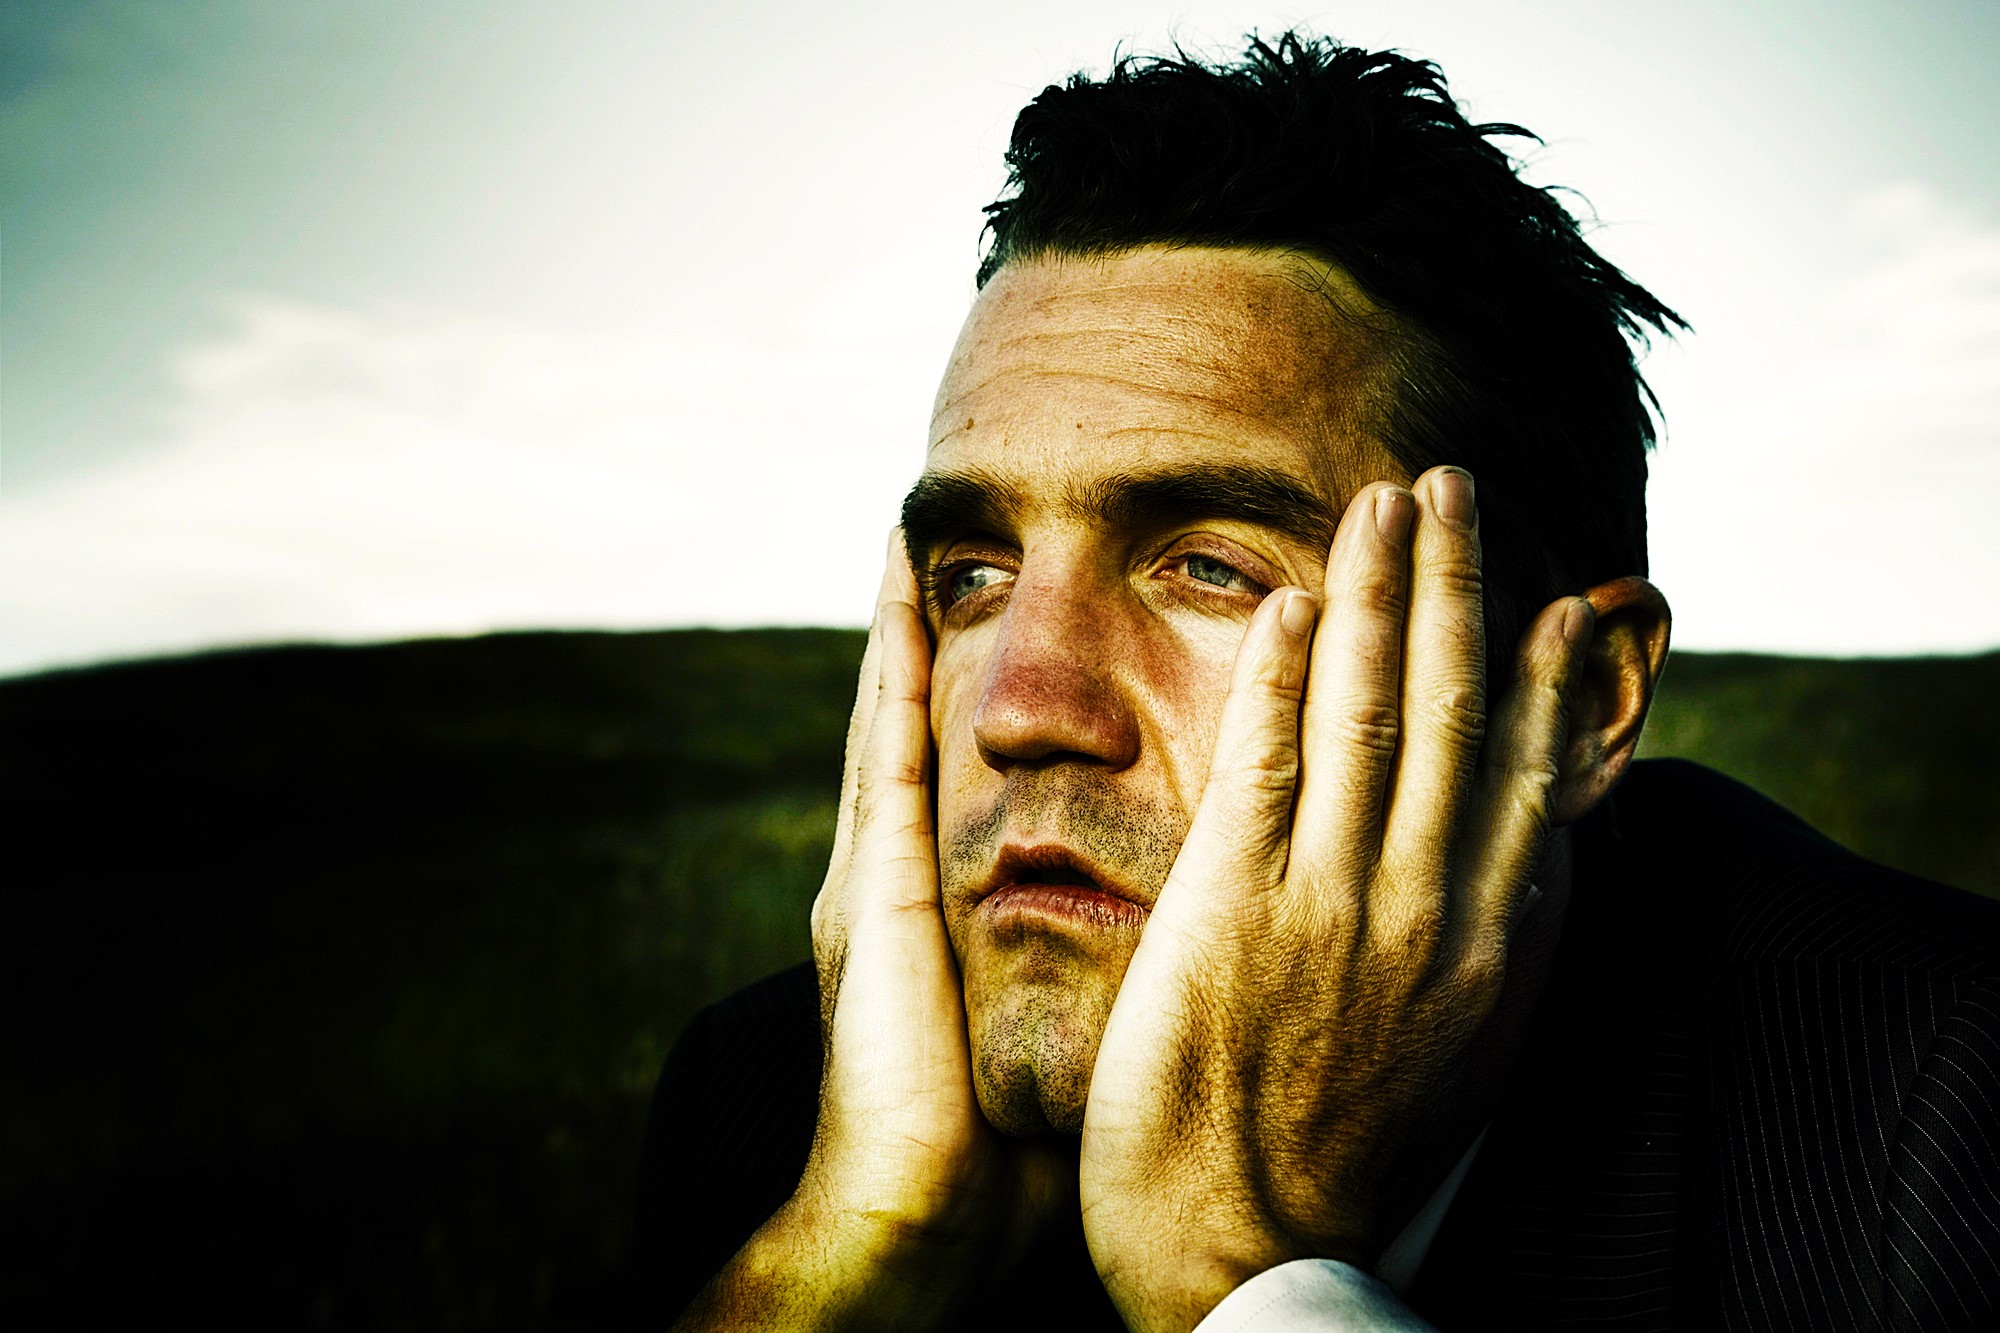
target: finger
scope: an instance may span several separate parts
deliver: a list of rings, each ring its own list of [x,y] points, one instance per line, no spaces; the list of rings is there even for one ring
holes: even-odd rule
[[[1479,867],[1473,890],[1475,929],[1504,938],[1523,903],[1549,829],[1552,797],[1560,774],[1569,718],[1596,615],[1584,597],[1562,598],[1543,610],[1523,636],[1509,689],[1495,710],[1485,755],[1477,777],[1471,814],[1468,865]]]
[[[855,917],[872,908],[936,905],[938,891],[931,783],[932,749],[929,718],[930,646],[925,627],[911,599],[915,587],[899,583],[897,594],[882,604],[879,627],[880,648],[878,687],[856,778],[853,844],[846,896]]]
[[[1388,800],[1383,846],[1384,859],[1398,871],[1392,878],[1421,897],[1443,886],[1485,732],[1483,579],[1472,476],[1458,468],[1442,467],[1428,470],[1414,486],[1417,502],[1402,688],[1402,746]]]
[[[871,629],[862,664],[855,702],[848,729],[843,786],[844,796],[852,796],[880,688],[884,611],[896,601],[915,607],[918,596],[913,574],[909,566],[901,526],[890,529],[883,575],[878,590]]]
[[[1154,914],[1186,910],[1169,902],[1177,882],[1193,884],[1189,897],[1210,910],[1231,889],[1272,888],[1283,882],[1290,841],[1292,805],[1300,769],[1299,718],[1317,603],[1303,588],[1280,588],[1265,598],[1254,614],[1237,653],[1217,735],[1206,785],[1168,886],[1164,888]]]
[[[841,793],[833,845],[823,886],[812,907],[812,927],[816,937],[829,926],[837,927],[841,911],[838,900],[852,849],[859,773],[880,686],[883,608],[893,600],[915,600],[914,578],[910,573],[900,525],[889,530],[883,576],[879,586],[846,735]]]
[[[1331,548],[1325,584],[1325,612],[1314,645],[1302,719],[1304,766],[1295,821],[1293,863],[1353,872],[1371,868],[1378,848],[1385,787],[1399,741],[1401,657],[1408,586],[1407,540],[1416,509],[1410,491],[1390,483],[1366,486],[1348,506]]]

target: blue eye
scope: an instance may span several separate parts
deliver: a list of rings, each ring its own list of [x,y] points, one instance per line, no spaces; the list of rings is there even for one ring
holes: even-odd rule
[[[988,581],[981,576],[999,574],[995,566],[980,564],[965,565],[951,573],[946,584],[950,602],[954,604],[988,585]]]
[[[1231,566],[1213,557],[1200,554],[1192,554],[1186,557],[1185,567],[1189,576],[1198,581],[1226,588],[1233,584],[1242,586],[1245,591],[1255,591],[1259,586]]]

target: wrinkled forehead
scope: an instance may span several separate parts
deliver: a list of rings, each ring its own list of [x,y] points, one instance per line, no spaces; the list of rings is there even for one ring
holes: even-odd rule
[[[1369,430],[1388,370],[1380,313],[1340,270],[1294,252],[1148,247],[1109,257],[1049,256],[1008,264],[983,289],[962,331],[936,400],[931,429],[931,467],[963,449],[1062,452],[1074,441],[1143,443],[1146,436],[1210,437],[1228,452],[1292,454],[1304,470],[1341,470],[1336,456]]]

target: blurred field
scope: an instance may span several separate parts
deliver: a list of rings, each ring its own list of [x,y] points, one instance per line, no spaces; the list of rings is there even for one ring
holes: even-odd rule
[[[696,1006],[808,953],[805,914],[830,846],[842,737],[862,636],[844,630],[527,635],[366,647],[278,649],[68,673],[0,684],[8,806],[23,855],[8,878],[5,1144],[0,1162],[6,1309],[55,1313],[62,1324],[153,1324],[202,1314],[299,1326],[476,1329],[600,1327],[613,1306],[644,1096],[674,1034]],[[2000,896],[2000,654],[1968,659],[1856,662],[1676,656],[1650,730],[1649,752],[1690,755],[1749,780],[1851,846],[1897,866]]]

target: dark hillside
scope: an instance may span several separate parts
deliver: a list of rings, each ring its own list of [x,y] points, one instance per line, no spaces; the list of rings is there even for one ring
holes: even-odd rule
[[[81,1302],[88,1322],[154,1325],[165,1311],[276,1315],[280,1326],[531,1328],[599,1323],[623,1226],[643,1101],[671,1038],[699,1002],[809,953],[802,909],[823,874],[861,635],[799,633],[541,634],[375,647],[275,649],[55,675],[0,686],[10,813],[29,853],[13,874],[7,972],[17,991],[7,1038],[6,1281]]]
[[[1971,658],[1863,659],[1841,660],[1725,655],[1674,654],[1645,734],[1642,754],[1689,756],[1739,778],[1802,815],[1825,834],[1877,861],[2000,898],[2000,653]]]
[[[5,1158],[0,1158],[7,1308],[62,1311],[61,1324],[154,1324],[201,1314],[287,1325],[481,1329],[594,1327],[608,1310],[646,1092],[673,1035],[695,1006],[808,952],[805,915],[830,843],[842,737],[863,638],[846,630],[528,635],[359,648],[286,648],[64,673],[0,684],[8,808],[22,853],[8,878]],[[1916,871],[2000,894],[2000,654],[1980,658],[1877,662],[1677,657],[1653,725],[1654,752],[1690,754],[1744,777],[1866,853]]]

